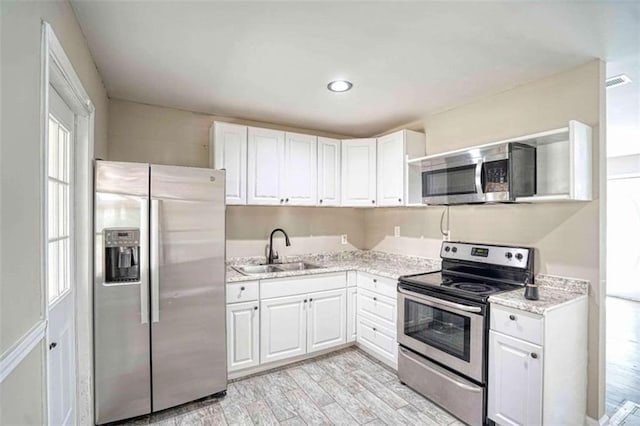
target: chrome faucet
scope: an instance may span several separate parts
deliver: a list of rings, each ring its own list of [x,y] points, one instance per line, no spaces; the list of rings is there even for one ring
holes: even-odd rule
[[[287,234],[284,230],[280,228],[276,228],[271,232],[269,240],[269,251],[267,259],[267,264],[273,264],[275,260],[279,259],[278,253],[273,251],[273,237],[276,232],[281,232],[285,237],[285,243],[287,247],[291,245],[289,238]]]

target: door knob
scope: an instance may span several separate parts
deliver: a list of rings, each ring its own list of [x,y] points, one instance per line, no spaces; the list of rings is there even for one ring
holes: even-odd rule
[[[52,342],[51,344],[50,342],[49,349],[50,350],[54,349],[57,345],[57,343],[56,342]]]

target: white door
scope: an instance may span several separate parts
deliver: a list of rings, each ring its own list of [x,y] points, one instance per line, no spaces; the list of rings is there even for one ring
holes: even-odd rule
[[[349,287],[347,290],[347,342],[355,341],[357,336],[357,287]]]
[[[219,122],[215,122],[212,129],[213,132],[212,139],[213,146],[210,146],[210,152],[213,158],[210,164],[213,168],[226,170],[226,203],[230,205],[239,205],[246,204],[247,200],[246,194],[247,190],[247,127],[233,124]]]
[[[306,350],[307,322],[307,312],[308,299],[306,295],[286,297],[263,300],[260,303],[261,316],[260,321],[260,353],[261,363],[269,362],[305,354]]]
[[[340,152],[341,148],[340,144],[340,140],[322,137],[318,137],[318,206],[340,206],[340,177],[341,171]]]
[[[284,197],[282,197],[282,171],[284,155],[284,132],[267,129],[248,127],[248,166],[247,177],[248,181],[247,204],[260,205],[275,205],[284,204]]]
[[[282,186],[285,205],[315,206],[317,201],[317,136],[286,132],[285,137],[284,160],[284,167],[282,167]]]
[[[377,206],[397,206],[404,205],[405,148],[404,137],[404,132],[398,132],[379,138],[377,142]]]
[[[640,177],[616,179],[608,179],[607,201],[607,294],[618,297],[640,301],[640,246],[640,197]]]
[[[503,425],[540,425],[542,421],[542,369],[543,355],[541,347],[530,343],[495,332],[490,330],[488,397],[488,417],[497,423]]]
[[[75,424],[76,386],[75,334],[74,247],[74,145],[75,115],[54,89],[49,87],[49,109],[47,151],[46,223],[47,235],[46,261],[47,265],[48,325],[47,333],[48,343],[47,369],[48,373],[48,419],[50,425],[60,425]]]
[[[258,301],[252,302],[231,304],[227,305],[227,344],[228,372],[259,365],[259,310]]]
[[[342,289],[309,294],[308,324],[307,351],[309,353],[325,349],[342,344],[346,343],[346,290]]]
[[[342,168],[341,183],[342,206],[365,207],[374,207],[376,204],[376,139],[352,139],[350,140],[343,140],[341,144]]]

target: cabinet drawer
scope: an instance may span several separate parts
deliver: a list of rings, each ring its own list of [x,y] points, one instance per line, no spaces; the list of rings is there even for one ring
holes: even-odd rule
[[[490,328],[506,335],[521,339],[525,341],[541,345],[543,340],[543,318],[536,315],[513,309],[492,304],[490,312]]]
[[[376,354],[389,363],[395,366],[397,362],[397,343],[395,334],[387,330],[376,325],[372,322],[364,318],[358,318],[357,342]]]
[[[384,326],[392,330],[396,330],[396,300],[361,288],[358,292],[358,301],[357,306],[359,315],[366,314],[376,319],[376,323],[380,322],[384,324]]]
[[[381,294],[391,298],[397,298],[397,281],[387,278],[377,276],[361,272],[357,272],[357,286],[361,288]]]
[[[261,299],[265,299],[277,297],[283,297],[344,288],[347,287],[346,272],[337,272],[335,273],[318,274],[285,278],[268,279],[260,281],[260,289]]]
[[[258,292],[259,288],[258,281],[245,281],[247,282],[226,283],[226,303],[231,303],[246,302],[258,300]]]

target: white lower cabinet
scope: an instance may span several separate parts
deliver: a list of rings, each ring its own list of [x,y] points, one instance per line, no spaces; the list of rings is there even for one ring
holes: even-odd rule
[[[346,343],[346,334],[347,330],[346,325],[346,289],[336,290],[310,294],[307,315],[307,353],[318,351],[342,344]]]
[[[564,425],[585,424],[587,375],[587,297],[583,296],[549,310],[540,315],[491,303],[490,310],[488,393],[487,416],[498,425]]]
[[[245,368],[257,366],[259,363],[259,322],[258,301],[253,302],[237,303],[227,305],[227,348],[228,370],[233,371]]]
[[[542,364],[543,360],[542,347],[492,331],[490,331],[490,346],[492,353],[489,362],[489,380],[492,389],[488,410],[495,422],[506,425],[541,425],[542,407]]]
[[[260,363],[265,363],[305,354],[306,350],[307,328],[307,307],[308,299],[306,295],[299,295],[265,300],[260,301],[261,319],[260,333],[261,351]]]
[[[351,342],[356,340],[357,334],[357,287],[349,287],[347,290],[347,334],[346,338],[347,342]]]

